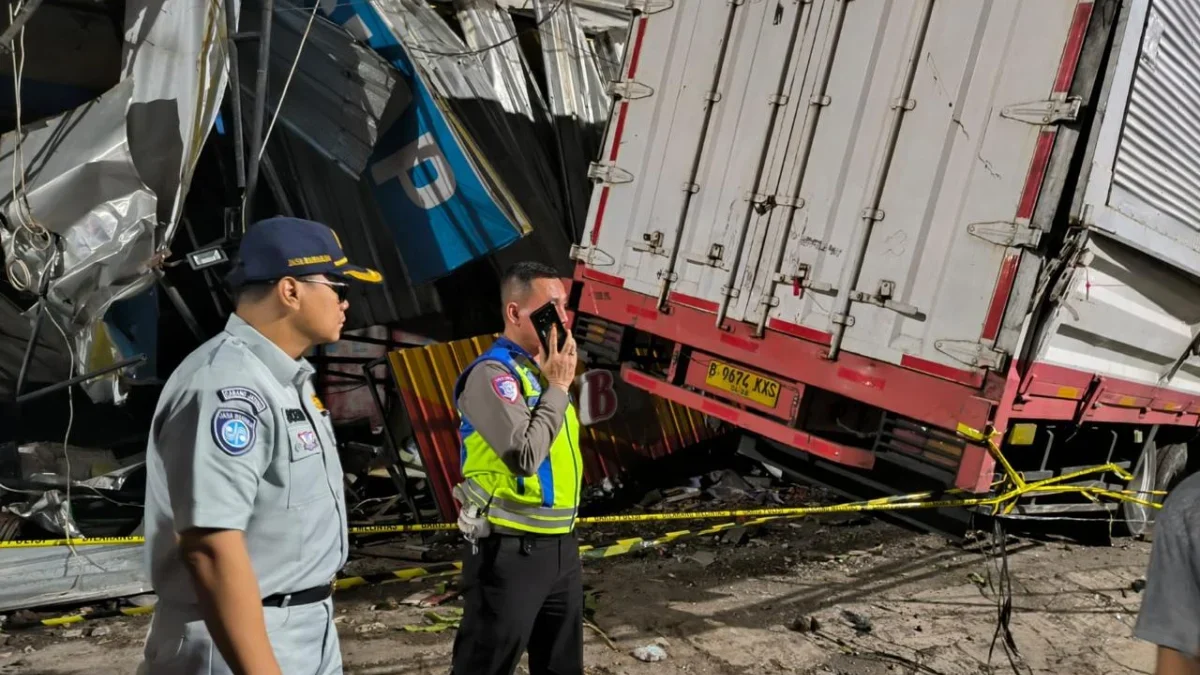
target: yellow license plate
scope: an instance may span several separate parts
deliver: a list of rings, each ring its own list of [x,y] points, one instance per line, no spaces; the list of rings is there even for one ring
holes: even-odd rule
[[[719,361],[714,360],[710,362],[705,380],[706,384],[768,407],[774,408],[778,402],[780,390],[780,383]]]

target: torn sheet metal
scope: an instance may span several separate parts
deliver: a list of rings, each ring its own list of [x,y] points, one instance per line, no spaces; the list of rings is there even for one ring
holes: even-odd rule
[[[604,125],[608,117],[611,101],[601,77],[596,57],[569,2],[554,0],[533,0],[538,22],[547,83],[547,96],[558,136],[574,234],[581,235],[591,193],[592,185],[587,176],[587,166],[596,157],[601,144]]]
[[[346,5],[326,4],[327,17],[364,40],[403,74],[411,95],[411,103],[378,143],[364,176],[372,188],[383,218],[392,230],[415,284],[442,277],[468,262],[506,246],[532,230],[534,220],[508,186],[515,180],[500,169],[499,161],[516,159],[480,152],[479,145],[487,136],[472,133],[446,92],[459,92],[480,104],[491,102],[500,110],[478,58],[458,56],[467,50],[460,40],[430,7],[417,0],[369,0]],[[411,52],[409,48],[456,54],[450,57]],[[506,130],[497,130],[498,137],[509,136]]]
[[[615,28],[620,29],[627,25],[631,17],[628,0],[562,0],[570,5],[571,9],[576,15],[581,26],[587,33],[595,33]],[[497,0],[500,6],[511,11],[532,11],[536,0]]]
[[[47,531],[63,537],[74,538],[82,536],[81,532],[71,516],[67,501],[60,490],[47,490],[40,495],[25,502],[9,504],[3,507],[4,510],[32,523]]]
[[[389,360],[442,518],[449,523],[458,516],[451,493],[452,486],[461,481],[458,417],[452,397],[452,388],[463,368],[493,344],[495,336],[485,336],[423,347],[398,350],[389,354]],[[584,486],[611,486],[620,482],[622,476],[647,461],[670,454],[714,436],[715,432],[706,425],[702,414],[623,384],[609,372],[609,379],[590,377],[589,381],[604,388],[602,397],[609,405],[593,425],[581,427],[580,449],[584,457]],[[587,368],[581,363],[581,374]]]
[[[337,232],[347,256],[381,272],[386,280],[384,284],[357,284],[350,294],[347,327],[393,324],[422,315],[442,313],[442,305],[436,290],[429,285],[415,286],[404,263],[408,257],[398,248],[396,239],[381,212],[367,179],[356,179],[325,159],[321,152],[287,128],[276,128],[271,137],[268,153],[285,186],[292,189],[293,202],[305,216],[328,225]]]
[[[603,81],[607,83],[618,82],[623,79],[622,72],[623,57],[628,40],[630,30],[629,26],[622,26],[618,28],[612,28],[595,33],[589,40]]]
[[[155,254],[156,196],[143,182],[134,163],[126,130],[126,119],[135,85],[127,78],[94,102],[24,129],[18,153],[16,131],[0,137],[0,176],[18,175],[18,199],[14,199],[11,181],[0,181],[0,204],[8,223],[0,232],[7,277],[15,289],[37,291],[45,275],[51,275],[45,304],[50,321],[44,323],[42,331],[62,330],[71,337],[76,356],[75,372],[86,372],[90,354],[92,326],[101,319],[114,300],[141,292],[156,279],[152,271]],[[20,184],[21,170],[26,171],[23,189]]]
[[[394,122],[399,110],[410,103],[407,87],[395,87],[400,74],[381,56],[361,45],[342,28],[319,16],[313,20],[302,50],[300,46],[309,22],[310,10],[299,3],[277,1],[271,33],[268,94],[266,103],[267,119],[274,113],[298,51],[300,55],[276,125],[288,128],[353,178],[361,175],[380,134]],[[238,51],[244,114],[253,107],[258,56],[257,49],[243,48]],[[261,30],[261,12],[248,3],[240,30],[252,32]]]
[[[138,171],[158,199],[157,217],[164,229],[159,238],[160,251],[169,246],[179,219],[190,180],[208,134],[212,128],[226,87],[228,71],[226,8],[238,13],[239,0],[128,0],[125,4],[125,41],[123,57],[123,76],[134,83],[133,101],[128,114],[129,138]]]
[[[546,70],[549,103],[554,116],[574,119],[585,125],[603,125],[607,119],[611,102],[600,74],[596,58],[570,2],[555,0],[534,0]]]
[[[0,612],[65,604],[77,604],[150,592],[153,588],[145,572],[143,546],[116,545],[79,547],[74,550],[66,547],[11,549],[4,552],[4,564],[0,566]]]
[[[507,113],[525,116],[532,122],[537,120],[526,77],[526,68],[516,36],[516,30],[510,14],[496,6],[496,0],[454,0],[454,6],[459,23],[469,48],[477,53],[490,78],[496,99]]]
[[[497,6],[495,0],[456,0],[457,17],[470,49],[477,53],[499,103],[509,115],[501,120],[486,119],[495,112],[481,101],[458,100],[463,119],[474,127],[495,121],[497,128],[511,130],[511,138],[484,127],[476,130],[477,137],[482,137],[481,152],[500,163],[508,185],[536,218],[537,225],[531,235],[494,254],[500,270],[518,261],[535,260],[555,267],[568,276],[571,270],[569,250],[576,237],[566,216],[569,209],[560,199],[566,179],[560,174],[567,169],[559,162],[558,140],[552,133],[553,121],[544,98],[527,75],[528,67],[520,50],[511,16]],[[461,96],[459,92],[449,91],[449,96]]]

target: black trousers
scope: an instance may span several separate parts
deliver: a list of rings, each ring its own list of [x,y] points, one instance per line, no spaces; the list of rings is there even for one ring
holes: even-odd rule
[[[464,615],[454,643],[452,675],[512,675],[524,653],[528,648],[530,675],[583,675],[583,599],[581,566],[575,536],[507,536],[494,534],[480,541],[475,553],[468,544],[464,557],[463,576]]]

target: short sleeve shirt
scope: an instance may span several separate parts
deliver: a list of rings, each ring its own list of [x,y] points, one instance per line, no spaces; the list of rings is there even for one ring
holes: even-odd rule
[[[1154,541],[1146,577],[1146,585],[1135,631],[1137,638],[1192,656],[1200,656],[1200,473],[1185,480],[1173,489],[1155,520]]]
[[[262,596],[289,593],[329,583],[345,563],[348,547],[342,471],[329,416],[316,394],[311,380],[313,369],[304,359],[293,359],[238,316],[232,314],[224,331],[189,355],[166,382],[154,414],[147,451],[147,481],[145,519],[146,548],[151,581],[162,602],[194,605],[196,598],[190,576],[179,557],[176,534],[194,528],[243,530]]]

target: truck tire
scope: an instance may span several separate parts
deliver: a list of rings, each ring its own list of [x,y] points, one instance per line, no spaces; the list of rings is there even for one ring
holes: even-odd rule
[[[1133,491],[1169,491],[1185,477],[1188,463],[1188,449],[1186,444],[1173,444],[1160,447],[1152,443],[1146,447],[1135,466],[1134,478],[1129,484],[1127,489]],[[1124,522],[1119,523],[1118,531],[1122,534],[1139,537],[1151,532],[1158,509],[1131,502],[1122,502],[1119,512]],[[1165,499],[1165,495],[1140,495],[1147,501],[1161,503]]]
[[[18,537],[23,522],[21,518],[10,513],[0,511],[0,542],[12,541]]]

